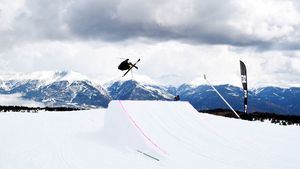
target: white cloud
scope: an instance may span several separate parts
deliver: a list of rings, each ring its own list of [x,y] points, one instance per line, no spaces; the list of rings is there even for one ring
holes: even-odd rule
[[[120,77],[122,73],[117,70],[117,66],[123,60],[119,58],[130,58],[132,62],[140,58],[142,59],[139,65],[140,69],[133,72],[135,73],[147,75],[162,82],[176,84],[192,81],[194,78],[201,77],[205,74],[216,84],[227,83],[236,85],[240,85],[239,69],[239,60],[242,59],[246,64],[248,68],[249,80],[249,86],[256,86],[260,84],[281,85],[300,85],[300,69],[298,65],[300,61],[300,55],[295,54],[291,56],[287,53],[279,51],[259,52],[252,50],[244,50],[226,45],[191,45],[173,41],[157,43],[120,43],[112,45],[109,43],[95,41],[85,42],[54,42],[50,41],[48,42],[19,46],[0,56],[0,61],[6,62],[6,67],[13,71],[23,71],[28,72],[44,70],[57,70],[64,69],[74,70],[89,75],[95,75],[100,74],[109,77]],[[15,56],[10,59],[9,56]],[[170,75],[176,75],[171,78]]]
[[[25,0],[17,0],[13,1],[7,0],[1,0],[0,3],[0,32],[2,31],[6,31],[12,29],[12,25],[14,21],[15,17],[17,17],[19,14],[19,10],[23,8]]]
[[[37,107],[41,107],[45,106],[41,103],[40,103],[33,101],[26,100],[22,99],[20,94],[11,94],[9,95],[0,95],[0,99],[1,105],[8,106],[16,106],[14,105],[21,106]]]
[[[300,48],[299,41],[300,29],[299,3],[292,0],[246,0],[242,1],[234,0],[212,0],[208,1],[186,0],[151,0],[142,2],[137,0],[86,0],[64,1],[58,0],[48,1],[24,0],[10,1],[4,0],[0,1],[0,70],[5,71],[17,71],[28,72],[44,70],[70,69],[87,74],[100,74],[110,77],[122,75],[116,68],[120,61],[119,57],[134,59],[141,58],[140,69],[136,72],[147,75],[160,81],[179,83],[188,82],[206,73],[213,83],[231,83],[240,86],[239,71],[239,59],[245,60],[248,68],[250,87],[259,84],[265,84],[296,85],[300,84],[299,73]]]
[[[235,5],[235,9],[233,13],[234,17],[229,20],[229,24],[234,27],[238,31],[243,33],[249,36],[253,36],[266,41],[270,41],[274,40],[274,44],[277,40],[286,40],[286,38],[300,31],[296,29],[300,22],[300,16],[299,12],[295,6],[294,6],[292,1],[272,0],[266,0],[262,1],[258,0],[246,0],[242,1],[236,0],[231,4]]]
[[[293,44],[299,42],[294,37],[299,34],[300,16],[296,6],[292,0],[268,0],[264,1],[256,0],[247,0],[243,1],[233,0],[226,0],[222,1],[216,0],[204,1],[188,0],[184,1],[180,0],[164,0],[160,1],[154,0],[143,2],[135,0],[129,0],[97,1],[93,0],[83,1],[79,0],[78,3],[74,3],[68,6],[64,16],[66,23],[69,27],[71,32],[81,38],[95,39],[99,38],[108,41],[122,41],[128,39],[133,39],[143,37],[160,41],[167,40],[175,40],[187,43],[206,44],[221,44],[237,46],[251,46],[267,50],[274,48],[287,48]]]

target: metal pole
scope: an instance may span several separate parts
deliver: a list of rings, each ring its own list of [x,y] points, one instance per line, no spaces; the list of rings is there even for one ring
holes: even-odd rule
[[[237,113],[225,99],[218,91],[208,80],[206,77],[205,73],[204,76],[204,78],[207,82],[213,89],[220,97],[227,105],[240,120],[240,117]]]

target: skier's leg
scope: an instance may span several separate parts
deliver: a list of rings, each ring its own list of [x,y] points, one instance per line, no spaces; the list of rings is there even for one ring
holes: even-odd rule
[[[139,68],[135,65],[131,63],[129,63],[131,69],[133,67],[137,69]]]

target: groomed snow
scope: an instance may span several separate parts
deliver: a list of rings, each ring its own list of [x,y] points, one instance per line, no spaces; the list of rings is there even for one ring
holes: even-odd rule
[[[186,102],[160,102],[152,101],[138,102],[116,101],[111,103],[113,107],[108,110],[100,109],[72,112],[52,112],[26,113],[0,113],[0,169],[31,169],[35,168],[44,169],[97,169],[101,168],[118,169],[122,168],[139,169],[143,168],[156,169],[162,168],[177,169],[201,168],[210,169],[246,169],[261,168],[266,169],[299,168],[300,160],[300,137],[299,133],[300,127],[294,126],[281,126],[267,123],[243,121],[198,113]],[[159,162],[136,151],[137,147],[143,151],[149,151],[153,156],[159,157]],[[137,144],[130,144],[130,141],[137,142]],[[156,147],[160,147],[164,151],[161,151]],[[119,140],[113,138],[117,136]],[[116,113],[112,115],[107,113]]]

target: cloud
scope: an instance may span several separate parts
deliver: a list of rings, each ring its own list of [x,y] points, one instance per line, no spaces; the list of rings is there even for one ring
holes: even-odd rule
[[[297,40],[293,37],[299,34],[300,15],[292,1],[268,0],[264,1],[254,0],[249,0],[243,1],[233,0],[217,1],[219,0],[202,1],[190,0],[186,1],[176,0],[164,0],[160,1],[154,0],[143,2],[136,0],[114,0],[110,1],[88,0],[80,0],[69,6],[65,14],[65,20],[71,32],[82,38],[100,38],[109,41],[120,41],[132,38],[145,37],[159,41],[166,40],[177,40],[188,43],[209,44],[224,44],[236,46],[253,46],[262,49],[283,48],[287,48],[291,45],[296,44]]]
[[[104,81],[108,78],[122,77],[122,73],[117,68],[118,64],[123,60],[119,58],[129,58],[134,61],[141,57],[139,65],[139,70],[135,70],[133,74],[140,74],[147,75],[156,80],[162,83],[169,84],[179,84],[189,82],[198,77],[202,78],[205,73],[213,83],[218,84],[230,83],[239,86],[240,84],[239,61],[241,59],[246,63],[249,75],[249,87],[261,85],[300,86],[300,69],[298,65],[300,64],[300,52],[292,52],[293,56],[290,56],[291,52],[271,51],[258,53],[254,50],[244,50],[226,45],[200,45],[184,44],[174,41],[163,42],[152,44],[136,42],[129,45],[122,44],[101,43],[97,41],[84,42],[54,42],[34,43],[17,47],[0,55],[0,62],[3,70],[27,72],[46,70],[74,70],[87,75],[103,75],[99,81]]]
[[[238,43],[233,37],[240,36],[233,31],[231,27],[227,26],[226,23],[231,14],[231,6],[225,5],[230,1],[204,1],[201,3],[192,0],[186,1],[173,1],[167,0],[159,1],[155,0],[144,2],[133,0],[118,0],[106,1],[92,0],[84,1],[82,0],[70,6],[66,13],[66,21],[71,31],[77,35],[84,38],[101,38],[112,41],[118,41],[133,38],[144,37],[160,41],[163,40],[171,40],[175,39],[185,41],[205,43],[227,43],[240,45],[252,43],[251,40]]]
[[[14,105],[21,106],[38,107],[42,107],[45,105],[42,103],[40,103],[33,101],[26,100],[22,99],[20,94],[11,94],[9,95],[0,95],[0,99],[1,105],[10,106],[16,106]]]
[[[147,1],[131,0],[83,0],[69,1],[55,0],[49,1],[27,0],[18,0],[13,2],[5,0],[5,1],[0,7],[1,11],[0,16],[0,34],[2,37],[0,44],[7,44],[10,40],[11,44],[23,42],[43,40],[99,40],[111,42],[115,42],[124,41],[130,39],[148,39],[158,42],[172,40],[180,41],[184,43],[199,44],[222,44],[234,46],[245,46],[254,47],[261,50],[268,50],[279,49],[292,50],[299,49],[300,20],[299,7],[299,3],[292,0],[267,0],[263,1],[257,0],[226,0],[222,1],[216,0],[206,0],[202,1],[192,0],[151,0]]]
[[[135,0],[54,0],[50,1],[28,0],[1,0],[0,5],[0,70],[6,70],[27,72],[43,70],[69,69],[88,74],[98,73],[110,76],[120,76],[116,67],[120,61],[117,57],[124,57],[133,59],[142,58],[140,73],[145,74],[160,80],[168,79],[173,82],[186,82],[207,73],[211,80],[217,83],[229,82],[235,84],[240,84],[238,60],[243,58],[249,68],[251,83],[269,83],[273,81],[277,83],[300,84],[299,74],[300,42],[300,19],[299,15],[300,3],[293,0],[241,0],[201,0],[149,0],[145,1]],[[219,70],[225,75],[219,76]]]
[[[0,37],[1,35],[0,44],[0,50],[8,50],[16,45],[33,42],[49,40],[58,40],[69,39],[68,30],[63,20],[62,15],[64,8],[68,5],[67,1],[62,1],[58,0],[48,1],[26,0],[20,0],[12,1],[4,0],[0,2]]]

